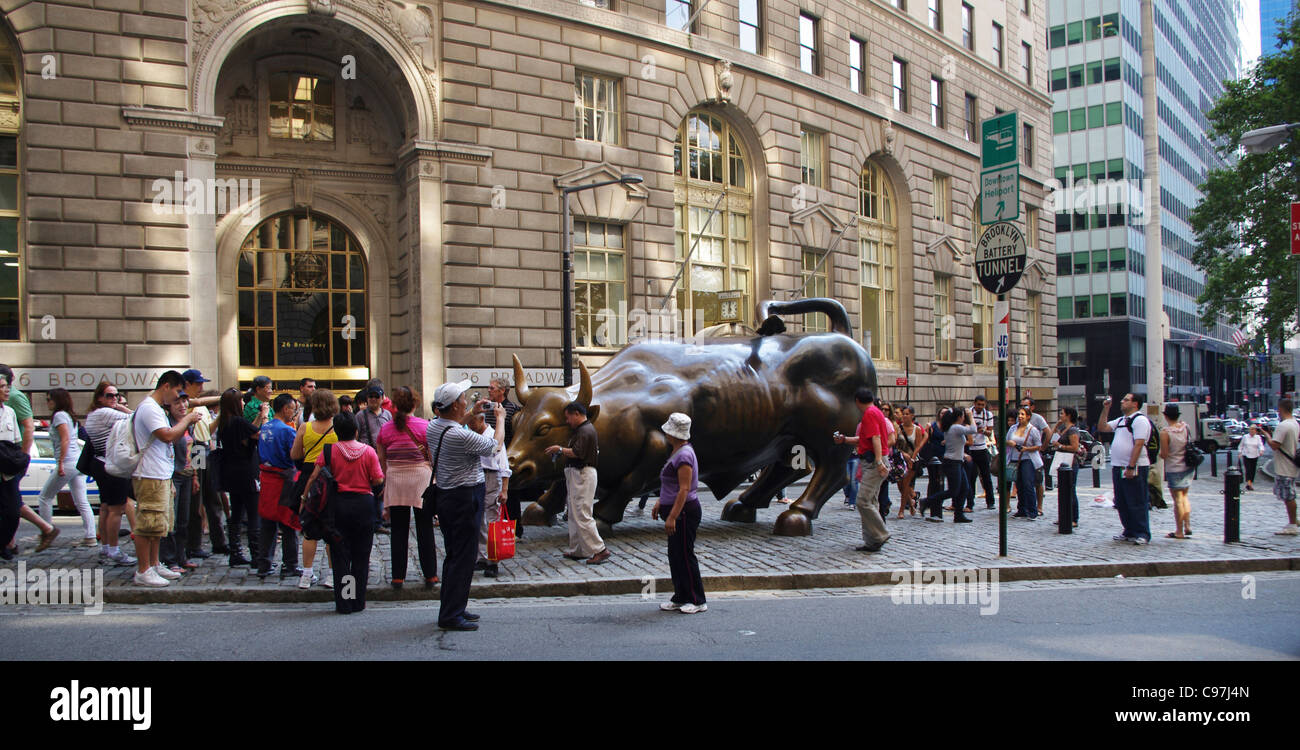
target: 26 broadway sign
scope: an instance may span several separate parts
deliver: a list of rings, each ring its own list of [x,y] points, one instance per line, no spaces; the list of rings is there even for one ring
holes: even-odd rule
[[[999,222],[988,227],[977,243],[975,253],[975,265],[977,276],[982,286],[994,294],[1005,294],[1017,285],[1025,269],[1027,250],[1023,235],[1015,225],[1008,222]]]

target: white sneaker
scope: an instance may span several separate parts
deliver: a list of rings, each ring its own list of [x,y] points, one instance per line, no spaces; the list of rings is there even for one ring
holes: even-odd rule
[[[151,569],[162,578],[168,580],[176,580],[182,578],[181,574],[172,571],[166,567],[160,564]]]
[[[663,611],[675,611],[681,609],[682,605],[671,601],[661,603],[659,608]]]
[[[1281,530],[1275,533],[1275,535],[1284,535],[1289,536],[1300,535],[1300,527],[1295,524],[1289,524]]]
[[[116,552],[103,555],[103,559],[105,559],[117,566],[124,566],[135,565],[137,561],[135,557],[128,555],[119,548]]]
[[[679,611],[684,614],[693,614],[707,611],[707,604],[696,605],[689,603],[680,606]]]
[[[300,577],[298,584],[298,589],[308,589],[319,580],[315,574],[310,570],[306,570]]]
[[[153,567],[142,573],[138,572],[134,574],[133,581],[136,585],[155,587],[164,587],[169,586],[169,581],[160,576]]]
[[[320,576],[318,581],[321,586],[327,589],[333,589],[332,571],[324,571]]]

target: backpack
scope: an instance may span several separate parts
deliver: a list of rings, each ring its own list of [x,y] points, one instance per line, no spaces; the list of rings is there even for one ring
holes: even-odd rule
[[[1151,426],[1150,434],[1146,442],[1146,450],[1150,464],[1155,464],[1159,455],[1159,434],[1160,430],[1148,419]],[[1127,419],[1121,426],[1129,429],[1131,434],[1135,437],[1135,433],[1132,428],[1132,422],[1141,414],[1135,414],[1133,418]]]
[[[113,425],[106,444],[104,460],[106,470],[109,475],[119,478],[129,478],[134,474],[142,459],[143,453],[155,440],[152,434],[144,449],[139,447],[134,434],[134,422],[139,409],[128,419],[120,419]]]
[[[323,448],[324,463],[314,483],[308,487],[307,496],[303,501],[298,515],[305,539],[323,540],[329,543],[337,543],[343,539],[334,524],[331,502],[338,494],[338,484],[331,471],[331,443]]]

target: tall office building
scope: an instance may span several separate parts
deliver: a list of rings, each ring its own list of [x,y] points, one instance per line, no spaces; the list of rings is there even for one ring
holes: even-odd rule
[[[1263,54],[1270,54],[1278,51],[1277,42],[1277,32],[1279,27],[1283,25],[1289,14],[1300,8],[1300,0],[1259,0],[1260,14],[1260,31],[1261,49]]]
[[[1098,417],[1102,393],[1147,392],[1146,336],[1162,334],[1160,311],[1146,304],[1145,274],[1161,272],[1169,331],[1165,346],[1165,401],[1206,400],[1216,412],[1242,400],[1241,372],[1224,361],[1233,350],[1232,329],[1225,325],[1202,326],[1196,299],[1203,289],[1204,273],[1192,263],[1195,236],[1188,219],[1201,198],[1199,187],[1209,170],[1224,164],[1207,137],[1207,113],[1223,91],[1223,81],[1239,76],[1238,0],[1154,0],[1154,39],[1142,38],[1139,0],[1107,0],[1089,4],[1049,0],[1049,86],[1053,99],[1054,177],[1064,185],[1056,214],[1058,282],[1058,358],[1061,404],[1076,406],[1091,422]],[[1163,269],[1147,268],[1145,203],[1136,191],[1144,188],[1142,44],[1155,44],[1158,113],[1160,213]]]

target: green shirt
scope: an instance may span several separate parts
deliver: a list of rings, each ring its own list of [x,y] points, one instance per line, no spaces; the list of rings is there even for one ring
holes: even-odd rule
[[[34,415],[29,398],[19,390],[11,387],[9,400],[6,403],[14,410],[16,418],[20,424],[25,419],[32,419]]]
[[[261,407],[264,402],[254,396],[245,407],[243,416],[248,422],[253,423],[258,419]]]

